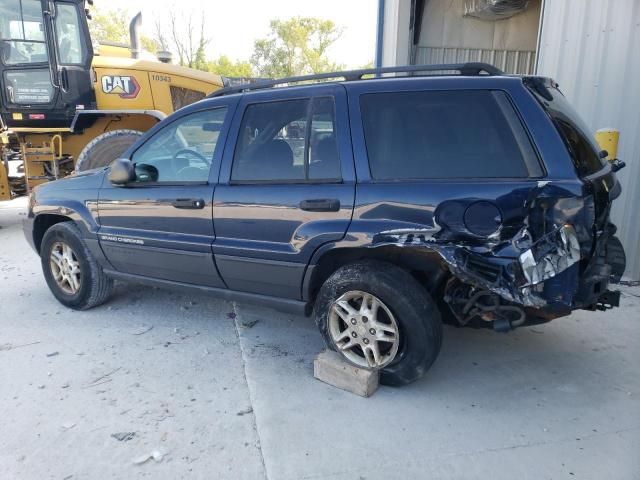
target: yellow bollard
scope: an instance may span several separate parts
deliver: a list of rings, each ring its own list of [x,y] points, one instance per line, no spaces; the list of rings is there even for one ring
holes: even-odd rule
[[[598,130],[595,134],[595,138],[601,149],[607,151],[609,155],[605,158],[610,162],[617,159],[617,153],[619,138],[619,130],[612,128],[603,128]]]
[[[0,201],[5,200],[11,199],[11,192],[9,183],[8,178],[8,173],[4,159],[4,145],[8,143],[8,136],[4,133],[0,133]]]
[[[8,178],[8,174],[4,161],[0,158],[0,201],[7,200],[11,199],[11,192],[9,183]]]

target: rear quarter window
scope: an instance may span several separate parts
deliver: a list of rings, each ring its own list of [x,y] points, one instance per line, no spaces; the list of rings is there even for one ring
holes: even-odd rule
[[[543,174],[535,152],[519,118],[505,93],[501,91],[479,90],[463,91],[432,91],[377,93],[361,95],[360,106],[366,145],[372,177],[377,180],[433,179],[456,178],[510,178],[537,177]]]
[[[544,97],[537,92],[533,92],[551,117],[570,154],[575,167],[580,176],[588,176],[601,170],[605,164],[605,160],[600,157],[599,153],[600,149],[597,145],[594,138],[586,124],[560,91],[556,88],[547,88]]]

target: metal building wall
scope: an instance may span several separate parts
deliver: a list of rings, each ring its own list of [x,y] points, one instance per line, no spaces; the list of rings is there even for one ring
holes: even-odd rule
[[[561,89],[593,131],[605,127],[614,127],[620,130],[619,158],[628,164],[618,175],[623,189],[623,195],[616,201],[613,212],[613,220],[619,227],[619,233],[627,254],[627,275],[637,281],[640,277],[640,0],[544,0],[538,52],[537,74],[553,77],[560,85]]]
[[[496,66],[506,73],[519,74],[534,74],[535,68],[535,50],[522,51],[518,50],[478,49],[470,48],[446,47],[429,47],[417,46],[415,54],[415,58],[412,63],[419,65],[424,64],[454,63],[477,62],[485,62]]]
[[[458,63],[473,61],[480,61],[490,63],[508,73],[530,74],[534,72],[536,47],[541,7],[541,0],[530,0],[527,9],[510,18],[497,21],[487,21],[464,15],[468,0],[426,0],[421,24],[420,37],[411,62],[417,64]]]

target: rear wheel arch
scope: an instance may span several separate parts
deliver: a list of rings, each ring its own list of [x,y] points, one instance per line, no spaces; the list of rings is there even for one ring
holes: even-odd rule
[[[354,248],[330,248],[323,252],[318,252],[313,268],[308,270],[303,287],[303,300],[314,302],[319,291],[326,280],[336,271],[343,266],[349,264],[367,260],[391,263],[408,271],[430,293],[437,291],[445,282],[448,275],[448,270],[440,256],[434,251],[421,247],[382,246],[373,248],[364,247]]]
[[[314,310],[315,319],[328,348],[336,351],[349,361],[363,368],[381,368],[381,383],[389,385],[405,385],[421,377],[435,361],[442,343],[442,326],[440,314],[433,298],[407,270],[391,263],[367,259],[342,266],[329,277],[320,290]],[[362,303],[346,305],[354,295],[362,297]],[[368,357],[368,350],[375,350],[372,363]],[[342,313],[335,313],[338,304]],[[379,318],[380,309],[386,314]],[[384,355],[390,356],[386,361]]]

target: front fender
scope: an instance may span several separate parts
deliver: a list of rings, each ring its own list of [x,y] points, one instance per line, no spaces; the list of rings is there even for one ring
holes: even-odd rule
[[[97,207],[98,194],[105,174],[104,170],[98,170],[81,175],[73,176],[37,186],[30,194],[28,211],[23,223],[23,227],[26,238],[37,252],[39,248],[39,242],[45,232],[39,230],[65,219],[73,220],[80,229],[85,239],[97,241],[98,222]]]
[[[97,202],[91,202],[84,203],[66,199],[52,199],[43,204],[39,204],[33,207],[32,211],[30,211],[27,217],[32,219],[35,222],[40,215],[53,215],[66,217],[75,222],[86,238],[97,238],[97,231],[99,226],[94,215],[97,215]]]
[[[29,207],[29,216],[37,217],[39,215],[49,214],[65,216],[76,222],[84,234],[95,237],[99,226],[97,222],[98,216],[97,205],[99,192],[107,170],[103,168],[85,172],[48,183],[40,185],[31,193]]]

